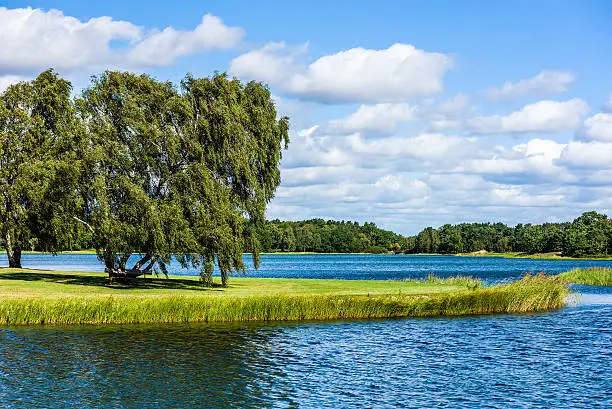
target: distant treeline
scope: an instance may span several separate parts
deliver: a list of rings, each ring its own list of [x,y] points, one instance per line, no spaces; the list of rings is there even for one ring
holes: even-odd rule
[[[514,227],[510,227],[502,223],[465,223],[454,225],[447,224],[438,228],[428,227],[416,235],[407,237],[379,228],[373,223],[360,224],[356,222],[316,219],[292,222],[276,220],[268,221],[257,233],[263,252],[306,252],[329,253],[333,252],[350,253],[384,253],[389,252],[413,254],[420,253],[454,254],[484,251],[491,252],[550,253],[554,252],[573,257],[596,256],[612,256],[612,221],[605,215],[593,211],[585,213],[571,222],[535,224],[519,224]]]
[[[612,221],[605,215],[592,211],[584,213],[572,222],[557,223],[531,224],[519,224],[513,228],[501,223],[466,223],[455,225],[448,224],[436,229],[431,227],[426,228],[417,235],[405,238],[402,248],[406,253],[433,253],[448,254],[476,252],[484,250],[490,252],[521,252],[530,254],[541,253],[558,252],[565,256],[577,257],[592,256],[607,256],[612,255]]]
[[[510,252],[518,252],[530,254],[541,253],[560,253],[565,256],[577,257],[612,256],[612,221],[605,215],[593,211],[585,213],[571,222],[535,224],[519,224],[514,227],[510,227],[502,223],[465,223],[454,225],[447,224],[438,228],[428,227],[413,236],[405,236],[379,228],[373,223],[365,223],[361,225],[357,222],[316,219],[301,221],[281,221],[277,219],[264,222],[263,226],[255,230],[254,237],[258,238],[260,250],[264,252],[364,253],[398,253],[415,254],[420,253],[445,254],[469,253],[482,251],[503,253]],[[69,249],[76,250],[91,248],[91,243],[84,235],[84,239]],[[29,250],[39,250],[36,241],[32,241]],[[244,252],[250,247],[244,244]]]
[[[302,221],[283,221],[277,220],[267,221],[257,234],[261,246],[261,250],[265,252],[306,252],[329,253],[385,253],[394,249],[401,252],[401,243],[405,243],[406,238],[393,232],[378,228],[374,223],[365,223],[361,225],[357,222],[316,219]]]

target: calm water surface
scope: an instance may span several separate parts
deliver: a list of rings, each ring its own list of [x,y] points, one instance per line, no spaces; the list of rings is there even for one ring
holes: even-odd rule
[[[496,281],[507,278],[514,279],[526,273],[543,272],[555,274],[577,267],[602,266],[612,267],[612,261],[507,259],[495,257],[418,256],[402,255],[339,255],[333,254],[297,255],[267,254],[262,256],[261,270],[254,270],[250,255],[245,255],[244,259],[247,266],[247,275],[254,277],[365,279],[390,279],[423,278],[432,273],[442,277],[453,275],[470,275],[479,277],[489,281]],[[104,266],[95,255],[53,255],[25,254],[22,259],[23,266],[28,268],[85,271],[104,271]],[[172,262],[169,267],[170,274],[187,275],[198,275],[200,271],[193,269],[184,269],[176,262]],[[0,266],[9,265],[3,253],[0,257]],[[133,256],[132,262],[139,258]]]
[[[0,408],[40,408],[259,407],[296,407],[313,408],[368,407],[529,408],[534,407],[575,408],[612,407],[612,288],[577,286],[582,294],[575,303],[562,310],[543,314],[455,318],[275,324],[22,327],[0,328]],[[302,275],[286,256],[271,256],[259,274],[271,276],[304,276],[357,278],[397,278],[434,272],[441,275],[474,272],[493,280],[501,271],[518,275],[526,271],[560,272],[573,262],[434,257],[326,256],[322,259],[305,256],[295,256],[302,269]]]

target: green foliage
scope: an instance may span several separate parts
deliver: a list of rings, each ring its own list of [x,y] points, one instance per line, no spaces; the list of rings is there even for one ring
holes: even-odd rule
[[[11,267],[20,267],[21,251],[35,246],[40,249],[53,252],[71,246],[80,236],[82,229],[72,219],[71,214],[78,205],[76,190],[80,166],[80,149],[83,145],[83,131],[76,117],[70,97],[71,84],[57,76],[51,69],[42,73],[34,80],[9,86],[0,96],[0,193],[0,229]]]
[[[600,286],[612,286],[612,268],[600,267],[593,267],[589,268],[577,268],[563,273],[559,275],[560,279],[573,283]]]
[[[482,251],[501,253],[514,252],[529,254],[544,253],[561,253],[565,256],[576,257],[600,257],[612,255],[612,222],[604,215],[592,211],[585,213],[570,223],[545,223],[541,225],[519,224],[515,227],[511,228],[501,223],[466,223],[455,225],[445,225],[437,229],[429,227],[423,230],[416,236],[406,238],[406,247],[408,253],[440,253],[444,254],[471,253]]]
[[[372,223],[361,225],[357,222],[314,219],[302,221],[283,221],[275,220],[266,222],[257,232],[257,236],[264,252],[292,252],[343,253],[386,253],[390,251],[403,252],[402,244],[406,242],[403,237],[392,232],[380,229]]]
[[[288,143],[288,118],[279,119],[269,91],[262,83],[252,82],[244,84],[223,74],[201,79],[188,76],[178,86],[143,75],[109,71],[94,79],[77,100],[70,99],[71,85],[51,71],[45,71],[36,80],[11,86],[0,97],[0,229],[12,267],[18,267],[22,247],[53,251],[94,246],[110,275],[146,272],[157,266],[163,274],[172,254],[176,254],[181,264],[201,267],[203,281],[209,281],[214,262],[218,264],[225,282],[229,273],[243,271],[242,248],[247,245],[258,266],[259,244],[253,230],[264,221],[265,209],[280,182],[279,164],[282,150]],[[133,266],[126,265],[131,254],[141,253],[141,259]],[[251,227],[245,229],[245,219]]]
[[[93,147],[86,170],[90,183],[84,194],[86,204],[84,218],[93,232],[93,243],[110,274],[121,275],[131,254],[142,253],[142,258],[132,269],[146,271],[157,265],[164,274],[171,255],[176,254],[181,264],[201,267],[203,281],[210,282],[214,261],[218,264],[225,284],[228,274],[245,270],[242,258],[243,244],[247,243],[258,265],[259,246],[249,229],[243,228],[245,218],[257,227],[264,219],[265,209],[280,181],[279,164],[282,148],[288,144],[288,118],[277,120],[275,107],[268,89],[260,83],[252,82],[245,84],[223,75],[200,79],[188,76],[182,81],[179,89],[170,83],[157,81],[149,76],[120,72],[106,72],[96,79],[77,102],[80,114],[87,126]]]

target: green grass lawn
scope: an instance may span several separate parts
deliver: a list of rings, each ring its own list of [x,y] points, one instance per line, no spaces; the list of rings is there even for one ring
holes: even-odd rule
[[[73,324],[252,321],[291,320],[317,320],[347,318],[365,318],[449,316],[514,312],[529,312],[561,307],[568,288],[560,281],[550,277],[529,277],[513,284],[479,288],[479,281],[467,278],[440,279],[433,277],[427,280],[411,281],[286,279],[232,277],[228,287],[205,288],[200,285],[197,277],[139,278],[128,284],[108,284],[105,274],[0,268],[0,324],[6,325],[64,323]]]
[[[104,296],[129,297],[140,296],[145,297],[158,296],[185,295],[205,297],[216,296],[235,296],[240,297],[283,294],[300,295],[377,295],[385,294],[426,295],[467,290],[467,284],[473,285],[475,281],[468,279],[416,281],[346,280],[231,277],[228,287],[217,287],[207,288],[200,285],[197,277],[190,276],[150,277],[139,277],[126,285],[118,283],[109,285],[106,274],[100,273],[57,271],[0,268],[0,299],[32,297],[41,298],[50,298],[79,296],[92,297]]]

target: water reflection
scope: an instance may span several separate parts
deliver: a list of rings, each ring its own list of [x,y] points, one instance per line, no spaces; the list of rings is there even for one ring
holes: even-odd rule
[[[220,407],[453,407],[580,407],[609,406],[612,402],[612,385],[608,377],[612,364],[609,348],[612,344],[612,306],[591,304],[570,307],[558,312],[544,314],[444,319],[417,319],[265,325],[261,324],[3,328],[0,333],[0,407]]]

